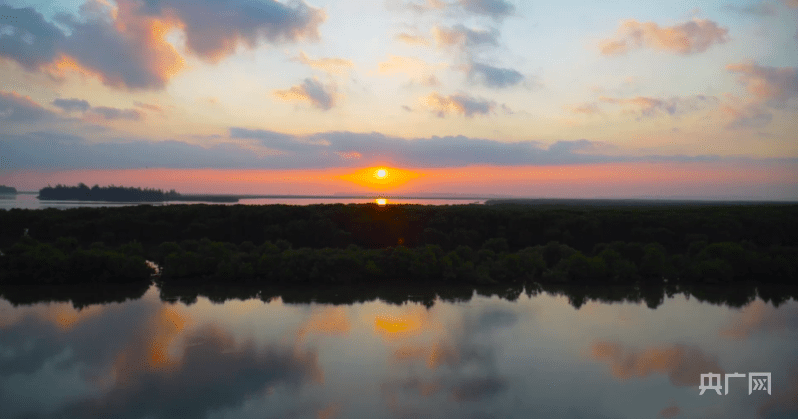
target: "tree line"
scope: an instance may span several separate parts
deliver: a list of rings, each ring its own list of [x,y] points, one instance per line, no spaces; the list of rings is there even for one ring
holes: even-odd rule
[[[597,284],[669,281],[726,283],[746,281],[793,283],[798,276],[798,205],[643,208],[538,209],[530,206],[503,205],[489,206],[350,205],[336,204],[305,206],[221,206],[209,205],[151,206],[0,211],[0,248],[7,254],[0,258],[0,282],[41,281],[49,283],[87,281],[148,281],[150,271],[132,267],[148,258],[162,266],[160,282],[295,284],[387,284],[405,281],[474,284],[494,284],[536,281],[555,283],[577,282]],[[115,266],[125,266],[117,280]]]
[[[0,185],[0,195],[12,195],[17,194],[17,192],[16,188],[3,185]]]
[[[80,183],[76,186],[68,186],[59,184],[54,187],[48,186],[39,190],[38,198],[42,200],[73,200],[96,201],[137,202],[159,202],[164,201],[178,197],[180,195],[173,190],[168,192],[158,189],[126,187],[113,185],[104,187],[95,184],[92,188],[89,187],[83,183]]]

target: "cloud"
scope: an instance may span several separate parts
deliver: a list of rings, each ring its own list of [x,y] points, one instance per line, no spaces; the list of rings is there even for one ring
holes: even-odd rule
[[[30,122],[45,119],[54,116],[51,112],[43,108],[29,97],[20,95],[15,92],[0,91],[0,121],[9,122]]]
[[[441,0],[426,0],[426,3],[422,4],[411,2],[404,3],[404,7],[409,10],[419,13],[435,10],[442,10],[446,8],[449,4]]]
[[[56,58],[57,54],[57,47],[64,37],[63,33],[55,26],[44,20],[43,16],[32,8],[16,8],[6,5],[0,5],[0,28],[5,29],[0,32],[0,57],[11,59],[17,62],[28,70],[34,70]]]
[[[452,27],[436,26],[432,28],[432,34],[436,44],[440,48],[455,48],[464,49],[477,46],[486,45],[490,45],[494,46],[498,45],[498,40],[499,34],[497,30],[493,29],[482,30],[469,28],[459,24]]]
[[[406,43],[410,45],[422,45],[424,46],[429,45],[429,41],[426,37],[418,35],[414,35],[405,33],[400,33],[394,38],[401,42]]]
[[[578,104],[568,108],[573,114],[594,115],[603,114],[600,104],[614,105],[622,107],[622,113],[636,115],[638,120],[645,118],[654,118],[664,115],[677,116],[700,110],[717,106],[719,99],[713,96],[696,95],[694,96],[676,96],[669,98],[659,98],[639,96],[630,98],[621,98],[601,96],[597,102],[590,102]]]
[[[730,120],[726,125],[726,129],[734,130],[747,129],[753,129],[762,128],[770,124],[773,118],[773,114],[760,105],[754,103],[750,103],[742,106],[737,106],[725,105],[721,106],[721,112]]]
[[[639,96],[631,98],[626,98],[600,97],[599,101],[604,103],[623,106],[625,108],[624,112],[638,115],[639,119],[645,117],[651,118],[664,114],[675,116],[703,109],[707,107],[714,106],[719,102],[717,98],[712,96],[697,95],[693,96],[675,97],[665,99]]]
[[[122,119],[126,120],[137,121],[142,118],[142,114],[138,111],[134,109],[121,109],[110,107],[94,107],[89,111],[93,114],[98,115],[104,119],[109,120],[118,120]]]
[[[426,3],[422,3],[408,2],[403,5],[405,9],[420,13],[437,11],[464,12],[470,14],[490,17],[497,21],[499,21],[515,13],[515,7],[512,3],[502,0],[459,0],[449,3],[439,0],[427,0]]]
[[[421,84],[428,86],[436,86],[441,84],[434,74],[436,67],[418,58],[390,55],[388,60],[378,64],[378,71],[382,74],[405,74]]]
[[[579,104],[569,107],[569,108],[572,113],[588,115],[594,115],[602,113],[597,103],[593,102],[594,103],[583,103]]]
[[[741,14],[757,16],[774,16],[777,12],[777,8],[773,4],[766,2],[760,2],[743,6],[739,6],[734,4],[729,4],[724,6],[724,9]]]
[[[791,102],[795,103],[795,99],[798,99],[798,67],[776,67],[762,66],[750,61],[743,63],[730,64],[726,67],[728,71],[738,74],[738,82],[746,88],[751,97],[744,101],[729,96],[732,100],[721,107],[722,114],[730,121],[726,124],[727,129],[752,129],[763,128],[771,123],[773,116],[768,108],[782,109],[787,108]]]
[[[459,4],[467,11],[477,14],[489,16],[498,20],[511,15],[515,13],[515,7],[510,3],[503,0],[460,0]]]
[[[206,147],[174,140],[154,142],[137,139],[119,139],[112,142],[90,142],[82,138],[61,133],[37,132],[22,135],[0,134],[0,153],[8,167],[15,170],[130,169],[149,167],[182,169],[203,168],[228,169],[278,169],[362,167],[363,162],[380,161],[400,167],[462,167],[474,165],[518,166],[582,165],[587,164],[645,162],[699,162],[712,161],[733,164],[738,160],[716,156],[650,155],[643,151],[627,155],[616,154],[604,144],[587,140],[559,141],[549,145],[535,141],[506,142],[461,136],[434,137],[409,139],[387,136],[377,133],[326,132],[303,136],[231,127],[229,135],[215,140]],[[756,164],[798,164],[796,159],[755,159]]]
[[[163,113],[164,111],[162,107],[157,105],[145,103],[140,102],[136,101],[133,105],[139,108],[148,110],[156,112]]]
[[[294,42],[305,39],[318,40],[318,27],[326,17],[322,10],[311,8],[301,1],[293,2],[290,6],[271,0],[258,1],[244,0],[217,1],[153,0],[142,2],[131,0],[118,0],[115,5],[101,0],[89,0],[80,7],[78,16],[60,12],[54,19],[67,30],[67,35],[32,9],[0,6],[0,13],[5,16],[2,25],[12,28],[0,34],[0,56],[14,60],[30,71],[40,71],[61,77],[69,70],[99,78],[104,84],[118,88],[141,89],[162,89],[170,78],[184,67],[184,59],[165,38],[173,30],[183,30],[188,51],[206,61],[215,62],[234,53],[238,45],[253,48],[265,42],[271,43]]]
[[[421,99],[421,103],[432,112],[442,118],[452,114],[460,114],[469,118],[475,115],[487,115],[492,112],[496,105],[494,102],[472,97],[464,94],[459,94],[444,96],[437,93],[433,93]]]
[[[524,80],[524,76],[516,70],[509,68],[501,68],[479,63],[472,63],[468,68],[467,74],[468,78],[474,82],[480,83],[488,87],[495,88],[504,88],[516,85],[520,83]]]
[[[85,112],[90,109],[90,105],[88,101],[79,99],[63,99],[57,98],[51,103],[55,106],[67,112]]]
[[[793,8],[798,8],[798,0],[782,0],[788,7]]]
[[[596,342],[591,347],[591,357],[609,364],[613,376],[622,380],[647,377],[653,374],[666,374],[674,386],[698,386],[700,382],[700,374],[709,372],[724,373],[716,359],[705,354],[700,349],[680,344],[660,347],[654,347],[641,351],[636,351],[625,348],[618,344],[605,342]]]
[[[62,13],[56,16],[57,22],[68,28],[70,35],[64,36],[58,45],[57,57],[41,69],[49,74],[63,76],[68,70],[99,78],[106,85],[118,88],[141,89],[162,89],[168,80],[185,66],[183,58],[172,45],[167,42],[165,37],[169,30],[180,25],[175,19],[160,18],[156,16],[143,16],[136,13],[129,2],[123,0],[118,3],[119,7],[102,6],[97,2],[90,1],[81,6],[79,17]]]
[[[324,110],[329,110],[335,105],[335,90],[333,86],[326,86],[314,78],[306,78],[301,85],[292,86],[289,90],[278,90],[273,92],[276,98],[286,101],[303,101],[308,102],[315,107]]]
[[[5,417],[113,417],[117,418],[164,417],[206,417],[212,412],[238,408],[254,397],[261,397],[270,386],[284,386],[288,389],[295,389],[316,380],[321,372],[316,353],[297,350],[288,344],[260,344],[248,339],[241,339],[213,325],[200,324],[181,306],[164,306],[155,294],[117,304],[105,304],[74,310],[70,302],[18,307],[11,312],[23,312],[20,321],[2,328],[4,349],[10,349],[12,356],[0,356],[0,375],[4,386],[13,375],[30,377],[52,364],[54,376],[71,375],[71,381],[83,384],[69,398],[60,398],[53,406],[43,406],[35,401],[48,396],[24,400],[7,392],[0,392]],[[115,335],[115,339],[96,339],[92,337]],[[57,389],[59,384],[50,384],[48,389]],[[32,334],[42,338],[31,342]]]
[[[142,113],[134,109],[122,109],[102,106],[98,107],[91,107],[89,102],[85,100],[72,98],[73,99],[65,99],[57,98],[51,104],[67,112],[80,112],[90,117],[98,117],[107,120],[126,120],[137,121],[143,118]]]
[[[508,388],[507,380],[501,378],[489,377],[484,378],[478,378],[465,380],[461,382],[452,389],[452,396],[454,400],[459,402],[470,401],[479,401],[496,395],[502,392]]]
[[[794,417],[798,411],[798,398],[794,395],[798,394],[798,366],[792,364],[788,369],[785,365],[785,378],[786,384],[782,381],[778,387],[774,387],[774,395],[765,399],[758,409],[758,416],[764,418],[781,418]]]
[[[313,68],[321,70],[328,73],[339,74],[344,74],[354,67],[354,64],[349,60],[338,58],[328,58],[310,59],[304,52],[300,52],[298,57],[297,57],[292,60]]]
[[[776,67],[762,66],[752,62],[731,64],[726,67],[728,71],[739,74],[738,81],[746,87],[748,91],[758,100],[771,106],[778,107],[786,105],[787,101],[793,98],[798,98],[798,68],[794,67]]]
[[[622,22],[617,32],[616,38],[604,40],[600,44],[601,53],[605,55],[617,55],[624,54],[633,48],[651,48],[685,55],[704,52],[713,45],[728,42],[728,29],[719,27],[715,22],[704,19],[696,19],[691,21],[669,27],[661,27],[653,22],[640,22],[633,20],[627,20]]]
[[[664,408],[659,412],[658,417],[663,418],[670,418],[678,416],[681,412],[681,410],[678,406],[674,405]]]
[[[746,340],[752,335],[761,333],[772,334],[794,330],[798,330],[798,305],[791,304],[777,308],[760,300],[757,300],[745,306],[741,311],[735,313],[729,321],[729,324],[720,331],[721,336],[737,340]]]
[[[222,2],[211,0],[147,0],[142,14],[159,16],[174,15],[184,27],[187,48],[200,57],[214,63],[223,57],[233,54],[237,46],[242,45],[253,48],[265,41],[274,44],[285,42],[294,42],[307,39],[314,40],[319,38],[318,27],[326,18],[326,14],[323,10],[314,8],[301,1],[294,1],[286,4],[273,0],[230,0]],[[127,3],[132,0],[123,0]]]

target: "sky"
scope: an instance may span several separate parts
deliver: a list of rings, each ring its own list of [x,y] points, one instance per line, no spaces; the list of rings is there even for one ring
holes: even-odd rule
[[[293,1],[255,0],[0,0],[0,183],[27,191],[58,183],[156,187],[188,193],[321,194],[350,193],[410,194],[437,193],[531,197],[607,198],[798,199],[798,0],[648,1],[387,0]]]

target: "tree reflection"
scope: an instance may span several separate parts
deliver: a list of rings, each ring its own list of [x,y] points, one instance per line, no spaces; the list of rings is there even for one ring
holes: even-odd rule
[[[196,303],[200,296],[218,305],[231,300],[259,299],[266,302],[279,298],[284,304],[310,304],[350,305],[378,300],[393,305],[417,303],[429,308],[439,301],[449,303],[469,302],[474,296],[495,297],[509,301],[517,301],[523,293],[529,298],[543,293],[555,296],[564,296],[574,308],[579,309],[588,302],[644,304],[651,309],[657,309],[667,299],[679,295],[716,305],[738,308],[746,306],[758,298],[777,307],[791,299],[798,299],[798,287],[752,282],[721,285],[717,284],[680,284],[664,282],[652,282],[606,286],[563,283],[522,282],[510,284],[480,286],[428,284],[363,285],[356,287],[331,285],[315,287],[273,284],[268,286],[248,284],[186,283],[174,282],[158,283],[160,299],[167,302],[179,302],[189,305]],[[31,287],[15,286],[0,287],[0,296],[16,306],[46,302],[71,302],[76,309],[95,304],[104,304],[141,298],[151,285],[132,284],[128,285]]]

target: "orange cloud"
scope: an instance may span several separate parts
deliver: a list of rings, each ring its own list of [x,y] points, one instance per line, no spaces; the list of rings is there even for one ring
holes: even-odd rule
[[[410,45],[418,45],[425,46],[429,45],[429,41],[426,37],[417,35],[413,35],[405,33],[400,33],[395,37],[398,41],[406,43]]]
[[[400,56],[389,55],[388,60],[378,64],[378,71],[382,74],[405,74],[424,85],[433,86],[440,84],[437,78],[434,74],[435,69],[441,66],[434,66],[429,64],[423,60],[417,58]]]
[[[433,93],[420,99],[421,106],[428,109],[439,117],[444,117],[451,114],[459,114],[469,118],[475,115],[486,115],[492,112],[496,106],[495,102],[473,97],[463,94],[459,94],[444,96],[437,93]]]
[[[396,362],[406,362],[414,360],[423,360],[428,368],[434,369],[442,365],[454,365],[458,363],[459,357],[458,353],[451,347],[441,342],[438,342],[434,344],[426,346],[405,346],[394,351],[392,359]]]
[[[51,323],[55,325],[62,331],[67,331],[73,328],[77,325],[89,319],[94,318],[105,311],[105,306],[99,305],[93,305],[78,309],[74,307],[71,303],[52,303],[45,305],[36,305],[13,310],[8,315],[4,314],[0,319],[0,329],[9,327],[17,323],[27,316],[30,315]]]
[[[351,328],[351,324],[344,308],[340,307],[326,307],[319,309],[314,309],[310,319],[306,323],[302,325],[297,333],[297,339],[301,341],[309,334],[313,333],[333,335],[340,335],[347,334]]]
[[[624,348],[618,343],[598,342],[591,345],[590,354],[593,359],[609,363],[612,375],[621,380],[627,380],[633,378],[644,378],[656,373],[665,374],[670,378],[671,383],[677,386],[696,386],[700,384],[700,374],[709,372],[718,373],[723,373],[716,360],[706,355],[699,348],[676,345],[650,348],[642,351],[635,351]]]
[[[591,115],[600,114],[601,112],[597,104],[595,103],[584,103],[570,107],[570,112],[578,114]]]
[[[185,60],[170,43],[166,41],[166,36],[174,29],[185,29],[185,24],[173,15],[167,14],[160,16],[140,13],[139,5],[129,1],[119,1],[117,8],[98,1],[95,6],[82,9],[83,16],[93,16],[97,21],[91,20],[85,23],[72,22],[73,35],[66,37],[65,60],[59,68],[97,77],[105,84],[114,87],[151,88],[160,88],[185,67]],[[114,56],[123,56],[121,63],[105,56],[97,56],[104,51],[114,51]],[[101,22],[103,13],[111,21],[110,25]]]
[[[336,100],[335,87],[331,85],[324,85],[315,78],[306,78],[302,84],[293,86],[289,89],[285,90],[277,90],[272,93],[278,99],[289,102],[295,101],[302,102],[307,102],[317,108],[324,110],[330,110],[335,104]]]
[[[300,52],[298,57],[294,58],[295,61],[316,69],[335,74],[344,74],[354,67],[352,61],[340,58],[326,58],[312,59],[307,56],[304,52]]]
[[[703,52],[713,45],[728,42],[728,29],[719,27],[715,22],[704,19],[696,19],[685,23],[668,27],[661,27],[653,22],[639,22],[635,20],[627,20],[621,23],[615,39],[608,39],[600,42],[600,52],[605,55],[615,55],[624,54],[631,49],[644,47],[682,54],[690,54]]]
[[[74,59],[62,53],[56,60],[42,67],[43,72],[53,78],[60,81],[64,80],[69,73],[73,73],[78,74],[86,78],[95,78],[109,85],[109,83],[102,72],[97,71],[84,67]]]
[[[495,29],[491,30],[472,29],[459,24],[452,27],[436,26],[432,27],[432,35],[437,46],[441,48],[449,48],[454,47],[461,48],[471,47],[481,45],[490,45],[494,46],[498,45],[498,33]]]

